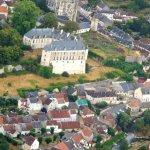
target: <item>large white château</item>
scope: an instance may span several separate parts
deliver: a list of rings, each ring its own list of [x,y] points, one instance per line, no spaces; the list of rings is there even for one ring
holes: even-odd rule
[[[75,21],[76,19],[77,13],[78,1],[80,0],[47,0],[47,5],[50,9],[50,10],[54,11],[56,15],[61,16],[68,16],[70,20],[71,20]]]
[[[86,63],[88,52],[88,48],[86,47],[85,46],[80,39],[73,39],[73,40],[55,41],[48,45],[44,47],[43,51],[42,52],[41,65],[46,66],[52,66],[53,68],[53,73],[57,74],[61,74],[65,71],[66,71],[70,74],[84,74],[85,72]]]
[[[53,73],[57,74],[61,74],[65,71],[66,71],[70,74],[84,74],[85,72],[86,62],[88,53],[88,49],[84,44],[80,38],[68,33],[63,32],[63,30],[58,30],[47,28],[42,28],[44,29],[37,28],[39,29],[33,29],[26,33],[23,38],[23,41],[25,45],[29,45],[34,49],[41,48],[42,50],[41,65],[46,66],[52,66],[53,68]]]

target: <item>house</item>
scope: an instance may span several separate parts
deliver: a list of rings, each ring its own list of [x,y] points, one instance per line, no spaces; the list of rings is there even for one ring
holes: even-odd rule
[[[59,123],[59,128],[63,130],[64,131],[71,131],[69,132],[74,131],[78,131],[80,128],[80,123],[77,121],[70,121],[66,122],[59,122],[58,125]]]
[[[123,81],[119,81],[121,82],[114,82],[112,83],[112,87],[113,91],[115,91],[117,95],[119,95],[127,97],[133,97],[134,95],[134,91],[138,88],[143,86],[143,85],[139,83],[129,82]]]
[[[54,146],[60,150],[70,150],[68,146],[63,142],[61,142],[56,145]]]
[[[90,128],[86,127],[84,128],[78,132],[81,133],[82,137],[83,135],[84,140],[88,141],[86,142],[92,141],[94,136],[93,133],[93,132]]]
[[[86,91],[86,98],[93,104],[94,104],[104,101],[108,103],[109,104],[117,104],[118,103],[117,98],[117,96],[115,92],[111,91],[100,92],[90,91]]]
[[[59,92],[57,92],[55,93],[56,103],[56,108],[60,109],[65,106],[68,107],[69,103],[68,98],[67,96]]]
[[[32,98],[27,98],[27,106],[29,111],[40,111],[42,108],[43,107],[42,104],[41,100],[36,97],[30,97]]]
[[[21,124],[17,124],[16,127],[17,131],[22,135],[26,135],[30,133],[30,132],[33,128],[32,123],[19,123]]]
[[[7,19],[8,14],[8,10],[7,7],[3,6],[0,5],[0,15],[4,15]]]
[[[61,122],[76,121],[77,119],[77,114],[75,113],[72,114],[71,111],[66,109],[67,110],[49,110],[47,114],[49,119],[54,120],[60,122]]]
[[[38,150],[39,148],[39,141],[33,137],[31,136],[25,136],[23,140],[24,142],[23,146],[22,144],[22,149],[25,150]]]
[[[134,97],[139,99],[143,102],[150,102],[150,86],[146,86],[148,87],[143,87],[136,89],[134,93]]]
[[[65,25],[65,21],[68,21],[69,19],[69,17],[67,16],[57,16],[58,23],[58,27],[61,27]]]
[[[57,121],[52,120],[48,120],[46,123],[46,127],[47,133],[50,133],[50,129],[53,128],[54,128],[54,133],[58,133],[62,131],[62,128],[61,130],[60,126]]]
[[[71,39],[66,38],[66,40],[54,41],[44,47],[42,51],[41,64],[42,66],[46,66],[48,67],[52,66],[53,67],[52,72],[56,74],[61,74],[66,71],[67,72],[70,74],[83,74],[85,73],[85,69],[88,52],[88,49],[79,37],[73,37],[75,38]]]
[[[132,98],[128,100],[126,106],[126,107],[129,112],[131,116],[137,116],[139,113],[141,105],[141,101],[138,99]]]
[[[83,119],[83,124],[88,127],[89,127],[94,124],[94,117],[86,117],[84,118]]]
[[[79,23],[79,28],[76,32],[76,34],[80,34],[85,33],[90,31],[91,23],[89,22],[83,22]]]
[[[77,90],[73,87],[64,86],[63,88],[62,86],[61,92],[66,95],[70,95],[75,96],[77,95]]]
[[[6,116],[0,115],[0,125],[8,124],[7,123]]]
[[[129,34],[124,32],[124,31],[119,28],[115,26],[114,26],[111,31],[110,33],[110,37],[114,40],[122,44],[128,46],[126,47],[133,48],[134,47],[134,43],[133,45],[134,40]]]
[[[150,109],[150,102],[145,102],[141,103],[140,111],[141,110],[143,112],[149,109]]]
[[[109,7],[102,1],[98,3],[96,7],[97,10],[100,11],[108,11],[109,9]]]
[[[84,108],[80,110],[80,114],[82,118],[93,117],[95,116],[95,113],[87,107],[82,107]]]
[[[114,114],[108,113],[103,115],[99,118],[99,122],[100,121],[105,124],[109,126],[110,127],[115,128],[116,126],[116,121],[113,115]]]
[[[8,124],[10,125],[4,125],[0,127],[0,132],[4,135],[8,135],[12,137],[17,137],[18,133],[19,134],[17,130],[16,131],[16,126],[12,124]]]
[[[18,102],[18,108],[21,109],[27,109],[27,100],[25,99],[19,99]]]
[[[83,106],[88,106],[88,100],[86,99],[78,99],[76,102],[78,106],[78,107]]]

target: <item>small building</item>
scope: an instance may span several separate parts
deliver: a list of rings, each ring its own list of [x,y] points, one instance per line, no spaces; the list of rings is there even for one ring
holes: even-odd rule
[[[126,105],[127,110],[129,111],[131,116],[135,116],[139,114],[140,109],[141,105],[141,101],[138,99],[133,98],[129,99]]]
[[[93,117],[95,116],[95,113],[87,107],[82,107],[84,108],[80,110],[80,114],[82,118]]]
[[[150,86],[146,86],[148,87],[143,87],[136,89],[134,93],[134,97],[140,99],[142,103],[143,102],[150,102]]]
[[[33,137],[31,136],[25,136],[23,140],[24,142],[23,146],[22,144],[22,149],[25,150],[38,150],[39,148],[39,141]]]

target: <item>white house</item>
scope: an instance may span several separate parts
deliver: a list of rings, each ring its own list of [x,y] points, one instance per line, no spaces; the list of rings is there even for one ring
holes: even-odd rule
[[[25,150],[38,150],[39,148],[39,141],[38,140],[31,136],[25,136],[24,139],[24,144],[22,145],[22,149]]]
[[[41,63],[41,65],[49,67],[50,66],[52,66],[53,70],[51,71],[56,74],[61,74],[65,71],[69,73],[70,74],[83,74],[85,73],[85,69],[88,52],[88,49],[83,43],[80,39],[75,38],[71,40],[55,41],[50,44],[45,46],[42,52]]]
[[[27,106],[29,111],[40,111],[41,110],[43,106],[41,101],[37,98],[35,97],[30,97],[32,98],[27,98]]]
[[[150,86],[146,87],[143,87],[136,89],[134,93],[134,97],[139,99],[143,102],[150,102]]]

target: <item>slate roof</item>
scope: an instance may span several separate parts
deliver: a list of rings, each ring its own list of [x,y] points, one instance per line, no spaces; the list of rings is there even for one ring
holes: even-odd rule
[[[66,33],[61,31],[62,30],[57,30],[50,28],[35,28],[33,29],[32,29],[25,34],[24,36],[29,38],[32,39],[47,38],[51,38],[59,40],[62,39],[69,39],[74,38],[70,33],[70,35]]]
[[[60,51],[65,50],[63,51],[69,50],[67,51],[72,50],[86,50],[86,48],[82,41],[80,40],[68,40],[60,41],[62,40],[58,41],[54,41],[44,47],[44,50],[47,51]]]
[[[90,22],[83,22],[79,23],[79,28],[82,29],[90,28],[90,24],[91,26]]]
[[[146,87],[142,87],[141,90],[143,95],[150,95],[150,86]]]

